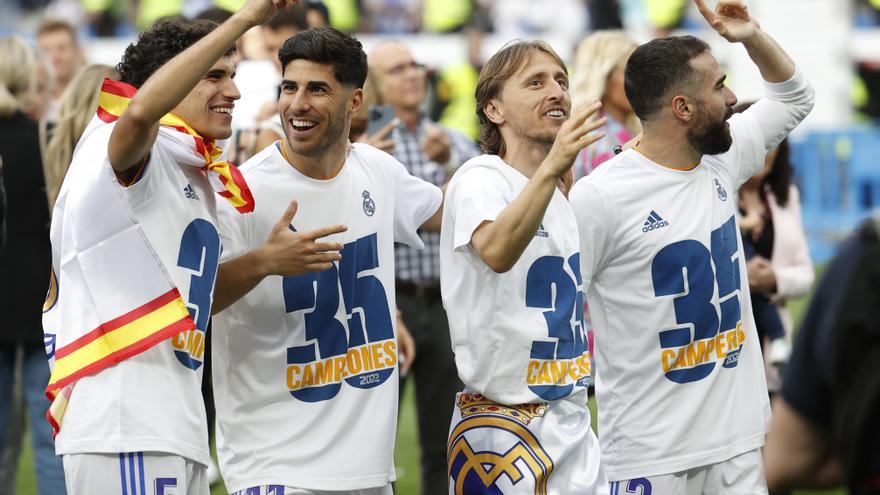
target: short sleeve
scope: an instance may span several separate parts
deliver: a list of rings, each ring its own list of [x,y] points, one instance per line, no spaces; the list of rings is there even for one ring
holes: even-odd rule
[[[451,213],[454,219],[453,232],[453,250],[469,244],[474,231],[485,221],[494,221],[510,202],[509,198],[513,197],[510,184],[500,171],[487,167],[475,167],[467,170],[458,172],[447,194],[447,207],[455,210]]]
[[[423,243],[417,232],[423,223],[433,216],[441,206],[443,201],[443,192],[437,186],[411,175],[399,161],[389,156],[386,158],[391,161],[395,202],[394,211],[394,236],[395,242],[400,242],[416,248],[424,248]]]
[[[245,254],[248,250],[247,242],[248,238],[249,220],[254,213],[241,214],[228,201],[222,200],[217,200],[218,220],[218,228],[222,245],[221,262],[225,262]]]
[[[593,180],[588,177],[577,181],[569,195],[569,200],[577,222],[580,242],[581,262],[581,269],[585,292],[607,263],[606,257],[610,250],[608,246],[610,239],[609,225],[613,224],[612,215],[603,196]]]

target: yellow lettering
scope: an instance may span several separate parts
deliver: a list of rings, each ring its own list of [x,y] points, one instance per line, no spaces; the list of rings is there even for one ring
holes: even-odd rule
[[[397,345],[396,341],[392,340],[387,340],[382,344],[386,358],[385,363],[386,367],[392,367],[396,365],[398,361],[397,350]]]
[[[381,344],[370,344],[369,347],[371,358],[375,368],[380,368],[382,360],[381,349]]]
[[[668,372],[673,368],[674,364],[675,355],[675,351],[670,349],[662,350],[661,357],[661,363],[664,374]]]
[[[299,366],[295,365],[290,365],[287,369],[287,384],[288,388],[292,390],[296,390],[300,388],[301,384],[299,380],[295,376],[301,373]]]
[[[736,327],[736,331],[738,336],[738,341],[739,345],[743,344],[746,338],[746,334],[745,333],[742,329],[742,323],[738,322]]]
[[[726,356],[724,333],[719,333],[714,339],[715,343],[715,347],[717,359],[720,359]]]
[[[735,332],[726,332],[726,340],[727,346],[729,350],[728,352],[735,350],[738,347],[736,343],[736,337]]]
[[[528,365],[527,371],[527,375],[526,379],[528,385],[535,385],[538,380],[538,369],[540,365],[539,361],[531,360]]]
[[[698,364],[697,359],[698,359],[696,346],[692,342],[686,346],[687,366],[691,367]]]
[[[367,346],[362,346],[360,349],[363,366],[365,371],[371,371],[375,368],[375,364],[372,359],[371,354]]]
[[[191,350],[190,349],[190,354],[198,359],[202,358],[204,352],[205,342],[204,334],[201,332],[193,331],[193,346]]]
[[[539,384],[551,384],[552,382],[550,376],[548,372],[548,366],[546,362],[541,363],[538,381]]]
[[[361,357],[359,353],[357,348],[353,349],[349,349],[346,355],[348,370],[351,375],[356,375],[360,373],[362,366],[361,361]]]
[[[333,382],[339,382],[347,376],[346,365],[347,355],[345,356],[338,356],[334,357],[333,362]]]
[[[683,368],[687,366],[687,352],[686,348],[680,348],[677,355],[675,362],[673,364],[672,369]]]
[[[313,385],[315,382],[314,372],[311,365],[305,365],[304,368],[301,383],[301,387],[307,387]]]
[[[192,331],[184,331],[186,332],[181,332],[175,335],[172,340],[172,346],[176,349],[180,350],[184,350],[186,345],[187,338],[187,334]]]

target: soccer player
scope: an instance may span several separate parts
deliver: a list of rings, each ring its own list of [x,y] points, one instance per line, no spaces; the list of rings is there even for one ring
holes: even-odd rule
[[[564,180],[578,151],[602,137],[593,131],[604,123],[604,119],[587,120],[600,109],[597,102],[570,113],[568,76],[564,63],[549,45],[539,41],[511,43],[493,56],[482,69],[476,89],[481,144],[486,154],[467,161],[449,182],[443,216],[440,247],[442,297],[448,315],[456,364],[465,388],[457,397],[448,444],[449,494],[486,493],[523,494],[546,493],[585,494],[608,493],[600,462],[598,442],[590,426],[590,413],[586,405],[591,365],[583,323],[583,294],[581,290],[578,241],[574,214],[565,196]]]
[[[736,191],[750,177],[762,169],[766,152],[778,144],[812,110],[814,91],[786,53],[759,26],[740,0],[721,0],[713,13],[701,0],[695,0],[700,12],[716,31],[728,41],[742,43],[764,79],[765,96],[742,114],[732,115],[735,98],[706,42],[687,36],[657,39],[638,48],[629,58],[625,73],[625,90],[632,107],[643,123],[643,136],[635,149],[626,150],[574,185],[570,198],[579,226],[583,279],[595,331],[596,375],[600,443],[612,494],[636,493],[719,494],[767,493],[762,467],[761,449],[770,413],[762,359],[751,307],[745,262],[736,217]]]
[[[296,2],[252,0],[220,27],[212,23],[171,20],[158,23],[127,48],[118,69],[122,82],[105,81],[98,112],[81,140],[55,207],[52,228],[53,276],[44,319],[49,355],[55,361],[47,393],[53,400],[50,417],[57,429],[56,451],[63,459],[68,494],[83,494],[166,493],[209,494],[205,468],[210,459],[204,405],[200,391],[204,340],[220,250],[216,221],[216,201],[213,188],[244,212],[254,207],[239,174],[226,163],[215,161],[220,153],[213,140],[230,137],[231,111],[239,94],[232,80],[234,43],[241,34],[271,15],[273,10]]]
[[[283,73],[279,106],[285,136],[244,163],[241,169],[259,206],[253,215],[241,216],[228,209],[220,210],[224,251],[218,279],[217,309],[245,295],[215,317],[213,349],[218,452],[222,475],[230,492],[283,494],[324,493],[391,494],[398,397],[398,359],[394,278],[394,242],[422,246],[417,231],[420,227],[439,228],[442,193],[438,187],[409,175],[402,163],[369,145],[348,142],[350,122],[362,103],[368,61],[359,41],[332,28],[312,28],[289,39],[278,53]],[[270,261],[274,238],[289,239],[286,246],[297,246],[282,266]]]

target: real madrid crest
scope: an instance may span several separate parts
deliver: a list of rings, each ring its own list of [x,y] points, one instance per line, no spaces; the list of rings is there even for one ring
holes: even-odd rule
[[[717,178],[714,181],[716,187],[716,191],[719,199],[722,201],[726,201],[727,197],[727,193],[723,186],[722,186]]]
[[[376,206],[375,202],[370,196],[370,192],[365,190],[362,194],[363,200],[362,206],[364,211],[367,216],[373,216],[375,212]]]

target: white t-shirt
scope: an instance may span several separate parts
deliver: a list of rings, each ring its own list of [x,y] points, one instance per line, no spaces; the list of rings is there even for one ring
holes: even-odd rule
[[[493,272],[469,244],[473,233],[485,221],[492,221],[520,194],[529,179],[494,155],[483,155],[467,161],[452,178],[447,191],[440,242],[441,286],[444,305],[448,315],[453,348],[459,375],[466,387],[502,404],[517,404],[551,401],[570,397],[585,405],[585,392],[590,380],[590,361],[583,325],[583,294],[580,279],[576,221],[567,200],[559,190],[555,190],[536,235],[512,269],[504,273]]]
[[[790,82],[766,86],[769,97],[729,120],[734,145],[724,155],[704,156],[697,168],[687,171],[669,169],[652,162],[635,150],[626,150],[574,185],[569,197],[578,220],[583,278],[595,333],[596,377],[600,443],[610,481],[673,473],[718,462],[761,447],[770,413],[762,359],[750,301],[745,260],[737,220],[735,195],[740,185],[762,168],[766,151],[776,145],[810,111],[813,91],[798,73]]]
[[[205,465],[209,463],[207,425],[201,389],[205,343],[205,331],[211,311],[214,285],[221,247],[216,225],[216,196],[200,168],[177,164],[163,147],[164,136],[160,131],[141,179],[124,190],[136,218],[189,309],[198,329],[183,332],[115,365],[77,381],[64,417],[64,423],[56,439],[56,454],[133,452],[148,451],[176,454]],[[107,141],[114,126],[108,125],[87,138]]]
[[[276,484],[308,489],[345,490],[384,486],[394,479],[393,460],[398,398],[398,389],[393,242],[422,246],[416,229],[438,210],[443,197],[439,188],[409,175],[403,165],[385,153],[364,144],[354,144],[340,173],[331,180],[314,180],[300,173],[283,158],[276,142],[253,157],[240,168],[257,202],[254,215],[240,216],[221,206],[220,210],[225,261],[262,245],[292,199],[298,200],[298,210],[290,226],[301,232],[343,223],[349,230],[326,239],[344,244],[342,259],[327,271],[293,277],[270,276],[214,319],[213,373],[217,420],[217,445],[221,470],[230,493],[257,485]]]

